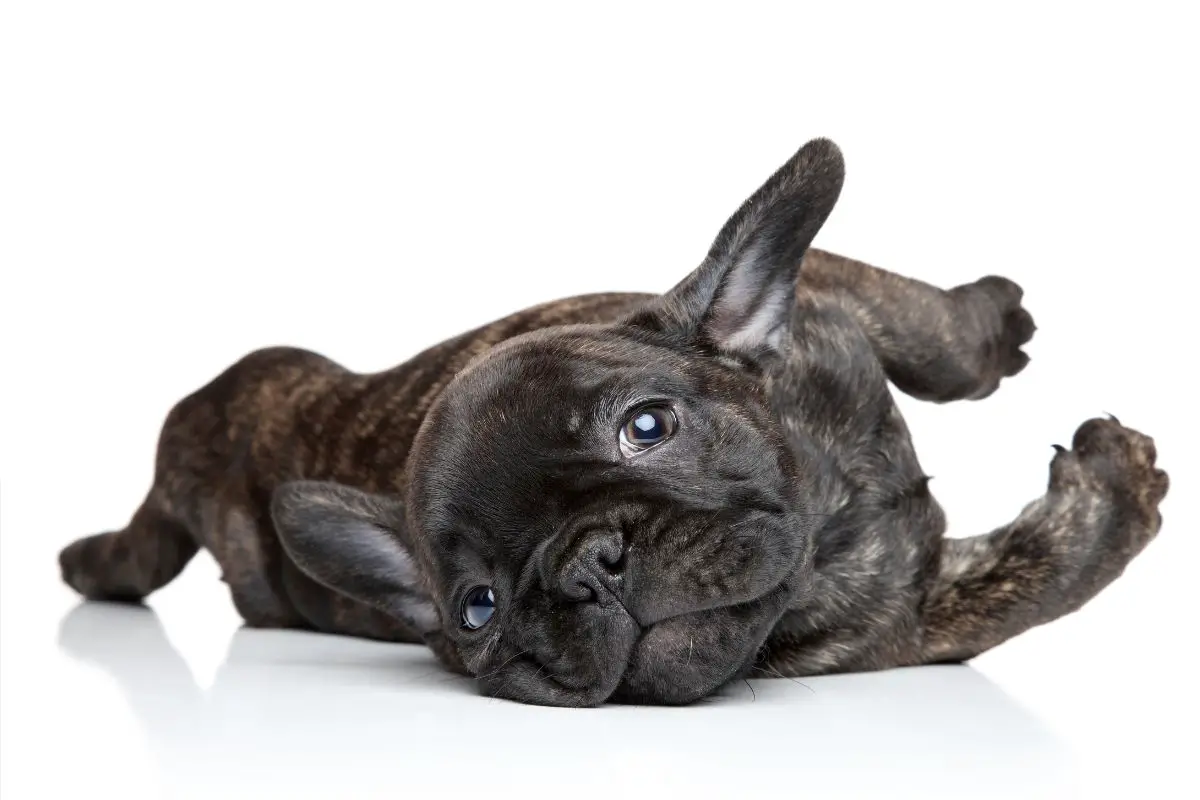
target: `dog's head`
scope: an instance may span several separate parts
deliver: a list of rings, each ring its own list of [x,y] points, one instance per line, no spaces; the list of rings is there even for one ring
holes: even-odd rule
[[[776,621],[811,581],[814,465],[798,462],[765,398],[763,377],[788,349],[796,279],[803,254],[832,209],[842,186],[843,160],[833,143],[815,139],[794,155],[727,221],[700,267],[671,290],[612,324],[553,326],[504,341],[462,370],[430,409],[410,451],[406,498],[369,495],[352,488],[312,482],[289,483],[276,492],[273,512],[283,543],[301,569],[324,584],[403,619],[424,634],[441,656],[476,677],[488,693],[532,703],[584,706],[612,701],[682,703],[710,694],[751,663]]]

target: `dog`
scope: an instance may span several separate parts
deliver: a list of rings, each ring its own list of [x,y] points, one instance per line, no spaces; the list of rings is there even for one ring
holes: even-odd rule
[[[697,268],[664,294],[600,293],[540,304],[441,342],[391,370],[360,375],[308,350],[275,347],[251,353],[172,408],[161,430],[153,485],[125,529],[79,538],[58,555],[63,580],[85,598],[136,602],[170,582],[202,546],[212,553],[246,626],[292,628],[426,645],[447,669],[474,678],[485,695],[533,704],[584,708],[611,703],[688,704],[747,674],[802,676],[969,660],[1025,631],[1079,609],[1116,578],[1159,532],[1168,476],[1157,466],[1154,440],[1109,417],[1086,420],[1050,462],[1047,489],[1010,524],[968,539],[944,538],[945,524],[891,390],[934,403],[984,399],[1025,368],[1035,327],[1017,283],[994,274],[946,290],[810,246],[841,194],[845,170],[841,150],[828,139],[813,139],[786,161],[728,219]]]

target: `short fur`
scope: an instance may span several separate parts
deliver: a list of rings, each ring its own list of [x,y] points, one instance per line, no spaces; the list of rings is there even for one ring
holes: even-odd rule
[[[313,352],[283,348],[253,352],[172,409],[162,431],[153,486],[125,529],[76,540],[59,556],[64,580],[87,598],[139,600],[175,578],[201,546],[212,552],[246,623],[428,644],[448,668],[475,676],[486,693],[532,703],[586,707],[606,702],[687,703],[749,672],[796,676],[968,659],[1022,632],[1076,610],[1116,578],[1157,533],[1168,481],[1149,438],[1110,419],[1089,419],[1051,461],[1047,491],[1009,524],[974,538],[951,539],[889,388],[934,402],[985,398],[1024,367],[1034,326],[1017,283],[993,275],[947,290],[809,247],[842,191],[843,161],[832,142],[814,139],[798,151],[727,221],[700,267],[665,295],[600,293],[532,307],[450,339],[385,372],[358,375]],[[647,402],[670,405],[679,423],[673,437],[643,452],[626,452],[617,431]],[[477,631],[461,624],[462,597],[478,584],[493,587],[495,618]]]

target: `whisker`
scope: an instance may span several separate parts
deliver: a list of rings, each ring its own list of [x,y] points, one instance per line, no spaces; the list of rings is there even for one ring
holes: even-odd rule
[[[755,665],[750,665],[752,669],[763,672],[773,677],[787,680],[803,687],[813,694],[817,694],[811,687],[795,678],[783,674],[772,668]]]
[[[491,671],[483,675],[477,676],[480,681],[491,677],[495,675],[511,662],[520,656],[528,654],[529,650],[520,650]]]

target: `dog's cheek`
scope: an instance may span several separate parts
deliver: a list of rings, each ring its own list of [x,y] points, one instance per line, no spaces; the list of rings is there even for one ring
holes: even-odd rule
[[[662,619],[703,609],[747,602],[771,591],[793,571],[805,543],[784,522],[765,515],[750,518],[733,516],[714,524],[711,516],[705,512],[672,528],[671,539],[662,539],[645,548],[644,556],[633,567],[631,586],[636,585],[636,593],[627,601],[639,611],[643,620]]]

